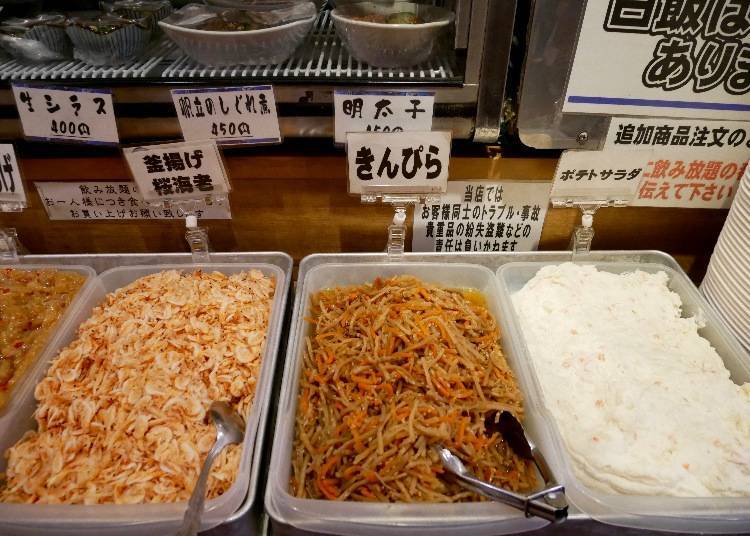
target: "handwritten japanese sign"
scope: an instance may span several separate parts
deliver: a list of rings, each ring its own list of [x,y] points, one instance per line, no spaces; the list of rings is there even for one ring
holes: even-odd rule
[[[499,182],[477,181],[449,181],[447,193],[442,195],[439,203],[417,205],[414,215],[412,251],[457,252],[488,252],[529,251],[537,249],[549,202],[550,183],[538,181],[507,181]]]
[[[104,145],[116,145],[119,141],[111,91],[97,89],[49,87],[36,86],[22,83],[13,83],[12,89],[26,139],[41,141],[60,141]]]
[[[16,211],[27,206],[27,199],[23,183],[21,179],[19,168],[16,158],[13,145],[11,144],[0,144],[0,210]]]
[[[376,193],[433,193],[445,191],[448,175],[451,136],[450,132],[426,132],[412,133],[385,134],[379,133],[351,133],[347,135],[347,149],[349,184],[349,194]]]
[[[140,199],[136,185],[132,182],[35,182],[34,184],[44,207],[50,220],[120,220],[177,219],[184,218],[185,214],[180,207],[169,209],[152,207]],[[220,205],[209,205],[194,212],[199,219],[231,219],[231,214],[227,203]]]
[[[229,191],[229,185],[221,156],[217,146],[212,140],[201,142],[186,142],[127,148],[123,152],[143,199],[148,202],[173,201],[207,198],[226,195]]]
[[[553,202],[576,201],[613,201],[630,202],[634,197],[644,173],[644,167],[632,164],[640,161],[638,157],[643,151],[623,153],[615,151],[589,151],[569,150],[563,152],[557,167],[550,196]]]
[[[219,145],[240,144],[257,144],[280,143],[281,137],[273,88],[269,85],[221,88],[173,89],[171,93],[185,141],[214,139]]]
[[[428,131],[432,129],[434,102],[434,92],[353,91],[349,90],[336,90],[334,94],[335,120],[335,143],[346,143],[346,134],[350,132],[385,132]]]
[[[740,120],[750,119],[750,9],[746,0],[696,1],[674,0],[589,0],[587,5],[563,108],[563,112],[661,116]]]

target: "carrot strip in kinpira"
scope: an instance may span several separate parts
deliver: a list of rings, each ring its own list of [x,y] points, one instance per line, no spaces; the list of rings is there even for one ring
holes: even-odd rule
[[[317,499],[404,502],[446,502],[483,500],[447,478],[432,445],[439,442],[450,445],[476,475],[489,475],[492,482],[518,492],[534,489],[534,473],[529,463],[517,457],[505,445],[485,436],[484,421],[487,411],[509,409],[519,418],[523,417],[522,396],[501,349],[499,328],[481,299],[467,299],[466,289],[445,289],[410,276],[399,276],[386,279],[378,278],[371,284],[322,290],[312,297],[309,318],[311,330],[305,347],[299,393],[290,487],[297,496]]]

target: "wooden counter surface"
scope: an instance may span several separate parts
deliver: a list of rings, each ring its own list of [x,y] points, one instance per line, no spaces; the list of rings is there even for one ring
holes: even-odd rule
[[[388,206],[362,205],[358,198],[347,195],[345,160],[343,154],[320,156],[293,155],[227,156],[226,160],[233,188],[230,198],[232,221],[206,221],[213,248],[227,251],[280,250],[291,254],[297,262],[309,253],[379,251],[383,249],[392,212]],[[113,181],[130,180],[123,159],[116,157],[89,158],[22,158],[21,163],[31,207],[22,213],[0,215],[0,225],[17,228],[21,242],[33,253],[73,253],[185,251],[184,223],[178,220],[94,221],[49,221],[32,183],[36,181],[84,180]],[[726,215],[726,210],[637,208],[599,210],[595,218],[594,249],[658,249],[671,253],[697,282],[702,277]],[[498,157],[453,157],[451,167],[451,180],[551,180],[557,160],[553,158],[504,158]],[[567,249],[574,224],[580,219],[575,209],[549,209],[539,249]]]

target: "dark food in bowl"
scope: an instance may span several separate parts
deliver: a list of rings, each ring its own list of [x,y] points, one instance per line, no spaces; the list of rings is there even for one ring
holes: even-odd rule
[[[369,22],[385,24],[423,24],[425,21],[413,13],[407,12],[400,12],[388,15],[378,14],[371,14],[362,16],[352,17],[355,20],[365,22]]]
[[[223,16],[221,16],[204,22],[197,27],[197,29],[209,31],[224,31],[228,32],[245,31],[249,31],[263,29],[269,27],[262,24],[247,19],[245,20],[231,20]]]

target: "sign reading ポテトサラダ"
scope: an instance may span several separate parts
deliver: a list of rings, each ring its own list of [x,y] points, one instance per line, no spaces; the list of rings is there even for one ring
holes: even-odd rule
[[[218,88],[175,89],[171,91],[173,101],[185,141],[214,139],[219,145],[240,144],[258,144],[279,143],[281,138],[273,87],[268,86],[253,86]]]
[[[80,88],[67,88],[40,86],[19,83],[13,83],[12,89],[26,139],[41,141],[60,141],[104,145],[116,145],[119,141],[111,91],[107,90]]]
[[[229,184],[221,156],[215,142],[211,141],[185,142],[126,148],[123,152],[134,179],[138,187],[138,193],[147,202],[194,200],[225,196],[229,191]]]
[[[741,120],[750,118],[750,8],[746,0],[588,0],[563,107],[563,112],[620,115],[662,116]]]
[[[349,185],[349,194],[419,194],[445,192],[448,177],[451,139],[451,132],[433,131],[434,132],[374,133],[348,133],[347,138],[347,150]]]
[[[24,187],[15,155],[13,144],[0,144],[0,206],[5,210],[15,211],[27,206],[27,200]]]
[[[346,143],[346,134],[350,132],[385,132],[428,131],[432,129],[434,102],[434,92],[355,91],[349,90],[336,90],[334,94],[335,122],[335,143]]]

